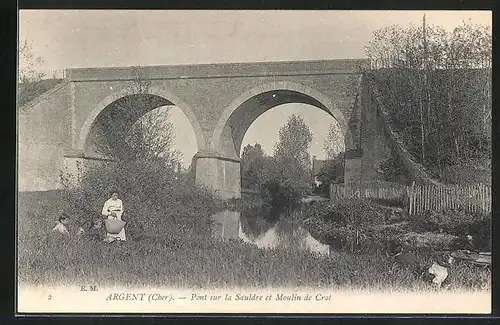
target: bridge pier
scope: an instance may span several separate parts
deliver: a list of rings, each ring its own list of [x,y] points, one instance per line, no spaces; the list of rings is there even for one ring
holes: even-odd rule
[[[354,190],[358,188],[362,181],[362,173],[363,161],[362,163],[363,155],[363,151],[358,149],[359,150],[346,150],[345,155],[344,180],[344,186],[346,193],[350,193]]]
[[[241,198],[241,187],[240,164],[240,159],[236,158],[229,158],[221,156],[213,152],[199,152],[194,156],[193,161],[195,168],[195,179],[196,183],[212,189],[223,199]]]

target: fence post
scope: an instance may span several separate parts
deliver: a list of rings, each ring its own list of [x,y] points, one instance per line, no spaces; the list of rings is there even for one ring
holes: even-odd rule
[[[421,185],[419,187],[419,212],[423,212],[424,210],[424,187],[425,186]]]
[[[427,185],[427,200],[428,202],[426,210],[427,208],[427,210],[431,210],[432,208],[432,187],[431,185]]]
[[[483,212],[487,210],[486,203],[487,202],[486,199],[487,195],[486,194],[486,190],[487,190],[485,185],[483,184],[481,184],[481,194],[482,210]]]
[[[444,199],[443,190],[443,186],[440,186],[439,193],[440,198],[439,203],[439,209],[442,210],[443,203]]]
[[[429,197],[429,203],[430,201],[429,208],[430,210],[434,210],[434,200],[435,196],[434,193],[435,187],[431,185],[429,185],[429,190],[430,192]]]
[[[429,187],[428,185],[424,185],[424,211],[429,209]]]
[[[412,184],[410,191],[410,215],[413,215],[414,213],[415,206],[414,199],[414,193],[415,181],[413,181]]]
[[[415,200],[414,207],[414,213],[418,213],[419,211],[419,202],[420,200],[419,195],[420,187],[418,186],[415,187],[414,196],[415,196],[414,199]]]
[[[471,200],[472,193],[471,189],[472,189],[470,185],[468,185],[465,190],[466,190],[467,194],[467,202],[466,207],[467,205],[467,211],[472,211]]]

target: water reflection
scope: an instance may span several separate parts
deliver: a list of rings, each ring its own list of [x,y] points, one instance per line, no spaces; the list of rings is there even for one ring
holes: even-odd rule
[[[226,240],[239,238],[245,242],[253,244],[260,248],[296,249],[301,250],[306,250],[324,255],[330,255],[330,246],[321,243],[317,240],[305,229],[301,226],[299,222],[289,218],[280,218],[277,220],[271,220],[274,218],[268,218],[264,215],[243,214],[237,211],[224,210],[212,216],[214,223],[212,230],[213,236]]]

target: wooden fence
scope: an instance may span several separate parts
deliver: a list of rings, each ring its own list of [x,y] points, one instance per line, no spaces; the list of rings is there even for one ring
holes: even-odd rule
[[[491,187],[481,184],[476,185],[460,186],[437,186],[429,185],[408,187],[409,198],[408,207],[410,215],[416,214],[425,210],[432,210],[439,211],[447,208],[460,209],[472,212],[491,212]]]
[[[343,184],[331,184],[330,189],[330,199],[335,200],[346,197],[358,197],[383,200],[396,201],[403,203],[407,198],[407,186],[401,184],[386,182],[365,182],[355,186],[344,187],[346,186]]]
[[[441,211],[447,208],[453,208],[466,210],[472,212],[491,212],[491,187],[482,184],[465,186],[437,186],[433,185],[417,186],[406,186],[401,184],[384,182],[371,182],[347,187],[343,184],[330,184],[330,199],[334,201],[343,198],[356,197],[389,201],[398,203],[406,207],[411,215],[427,210]]]

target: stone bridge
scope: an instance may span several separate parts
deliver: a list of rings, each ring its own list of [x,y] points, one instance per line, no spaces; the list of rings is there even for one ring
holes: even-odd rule
[[[136,108],[134,119],[138,119],[147,112],[161,106],[174,105],[181,109],[188,118],[195,132],[198,151],[192,161],[196,182],[212,187],[224,198],[241,197],[239,157],[242,140],[251,123],[267,110],[279,105],[289,103],[300,103],[311,104],[310,109],[322,109],[337,120],[343,131],[346,150],[345,180],[347,184],[379,178],[378,164],[387,155],[388,149],[376,110],[372,108],[369,90],[360,71],[368,63],[364,60],[326,60],[312,61],[218,64],[143,67],[139,68],[150,84],[146,93],[139,94],[150,104]],[[84,166],[105,161],[94,152],[91,139],[98,130],[100,119],[108,112],[112,112],[120,101],[130,96],[129,85],[137,68],[125,67],[121,68],[90,68],[66,70],[66,78],[57,86],[30,102],[19,110],[19,152],[18,191],[40,191],[60,188],[60,173],[63,168],[76,169],[77,165]],[[275,121],[281,124],[286,121]]]

